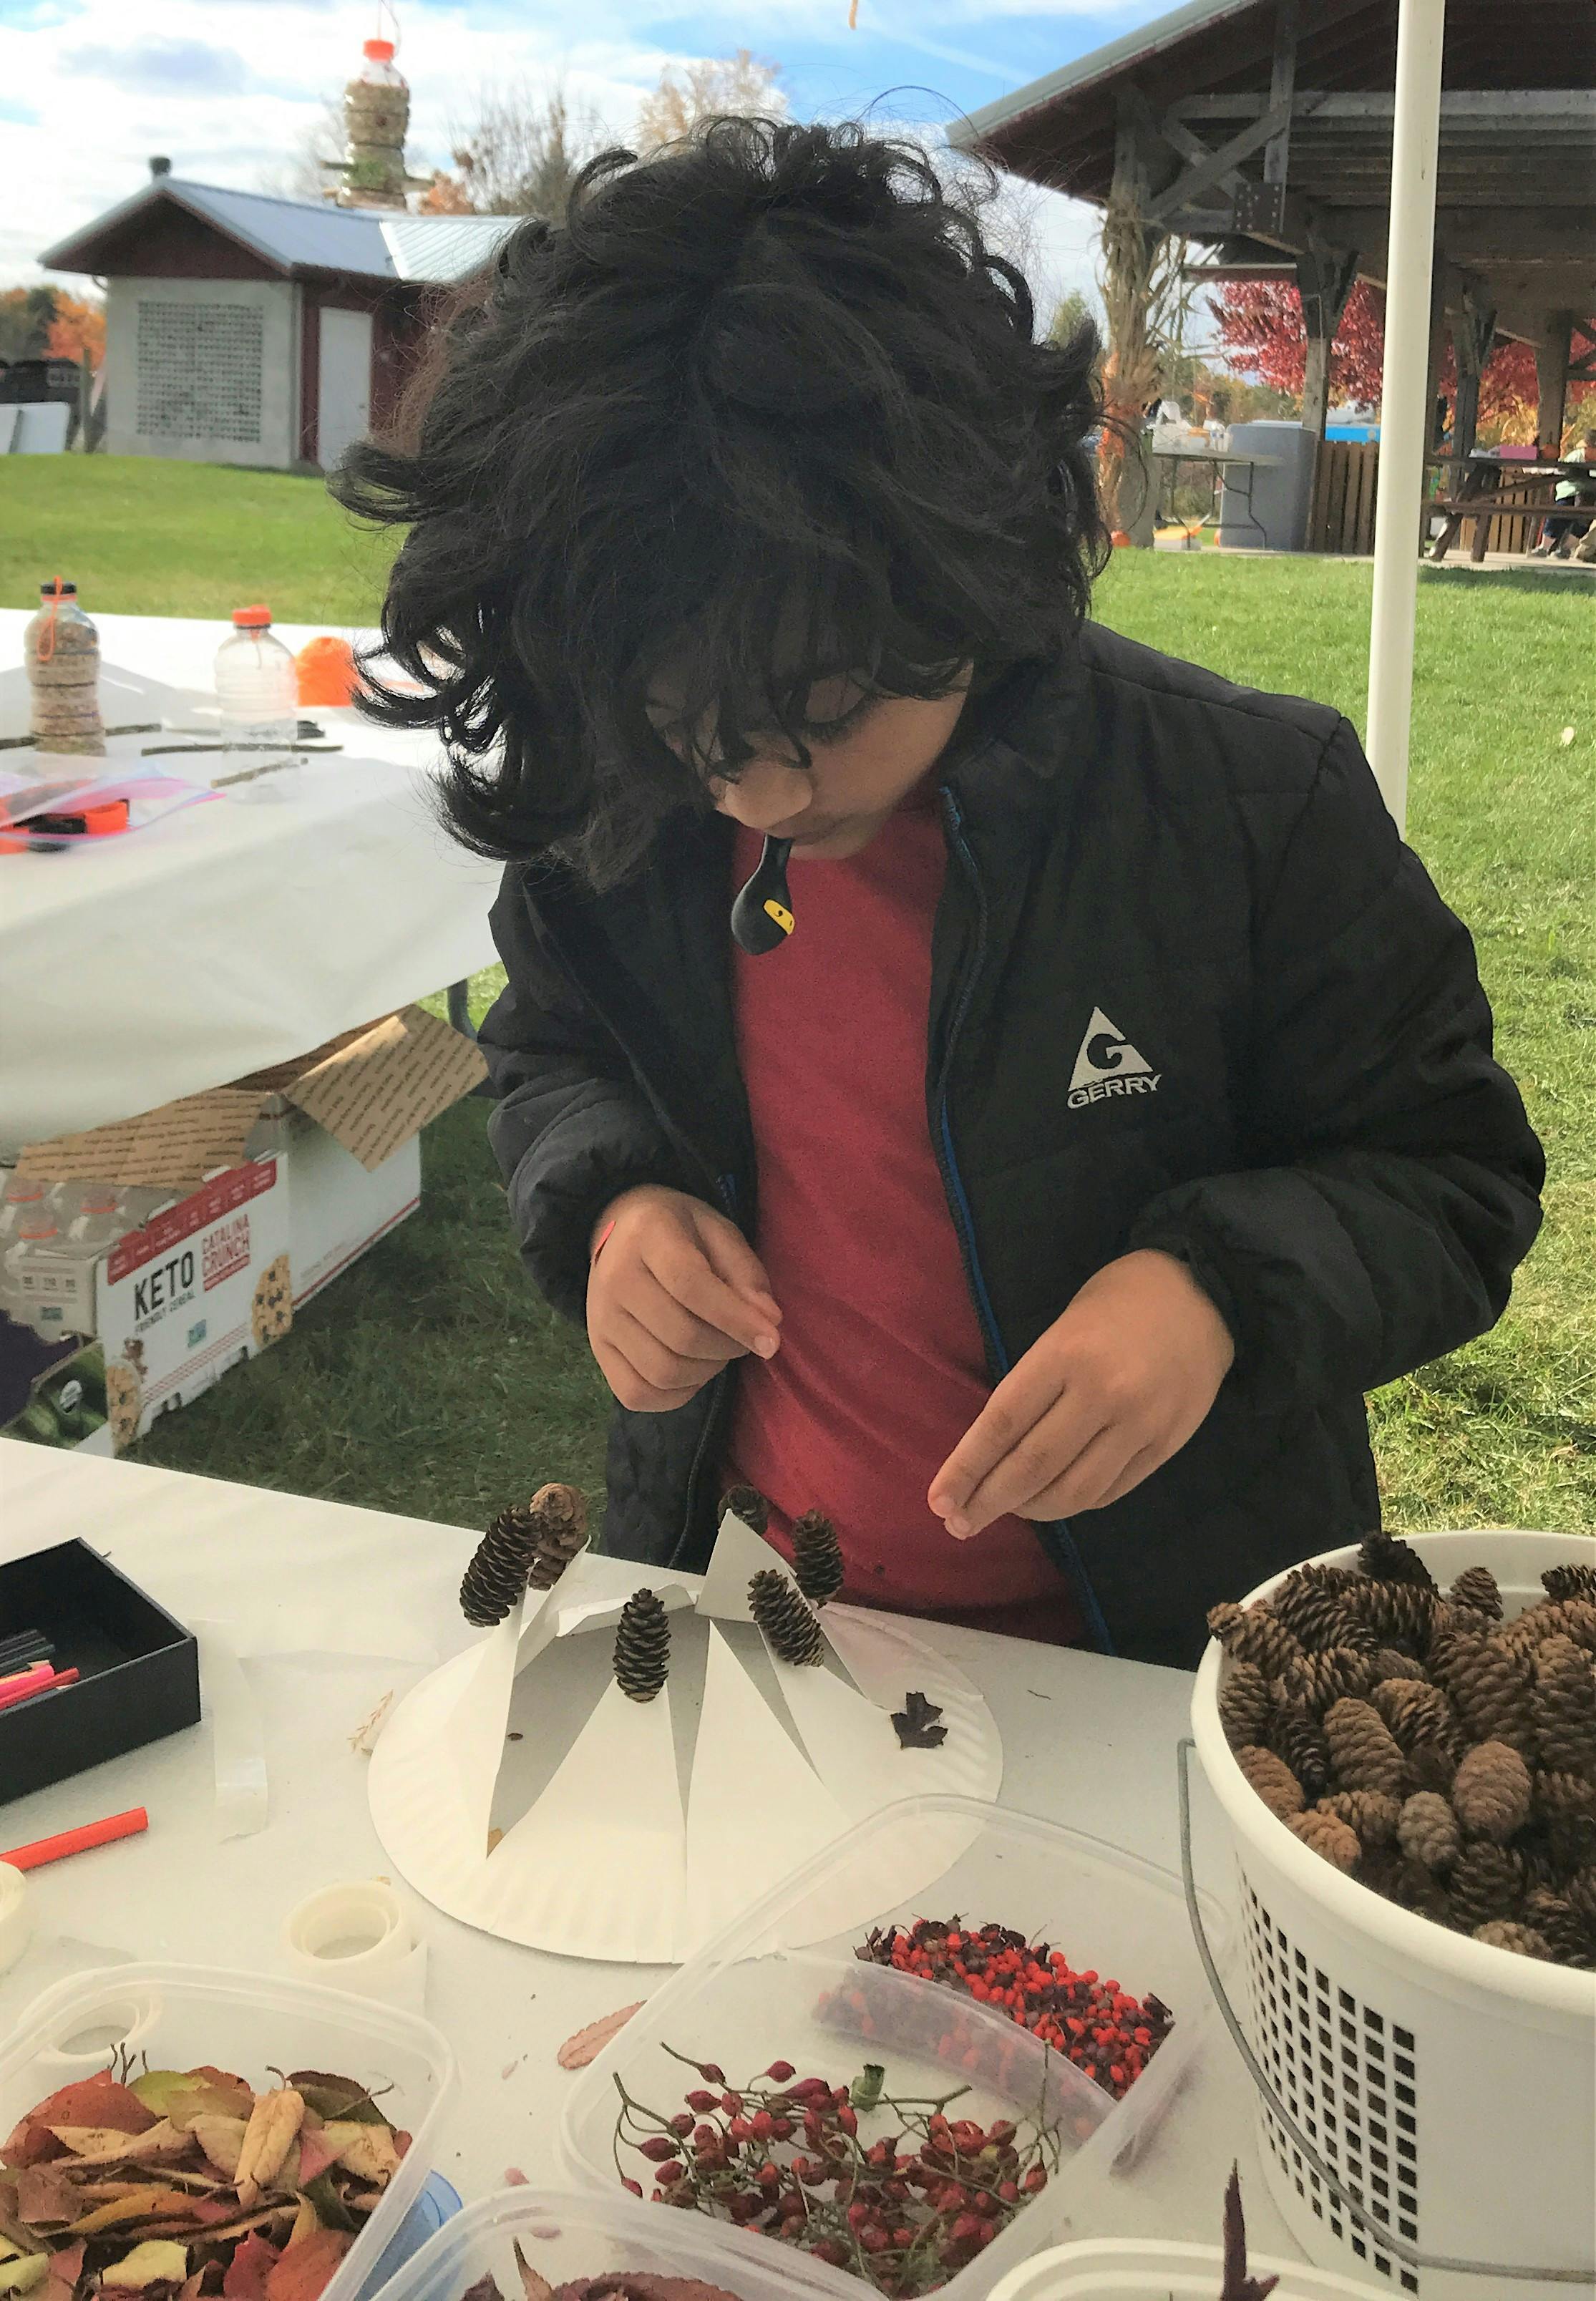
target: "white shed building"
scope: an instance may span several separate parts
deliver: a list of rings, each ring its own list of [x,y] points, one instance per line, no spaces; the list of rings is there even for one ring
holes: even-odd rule
[[[331,468],[347,445],[389,418],[417,356],[439,292],[483,265],[516,218],[414,215],[280,198],[192,182],[166,173],[163,163],[141,191],[45,252],[44,265],[106,280],[106,450],[293,470]]]

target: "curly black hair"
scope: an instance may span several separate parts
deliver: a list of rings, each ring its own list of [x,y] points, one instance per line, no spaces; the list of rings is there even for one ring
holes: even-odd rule
[[[444,323],[404,435],[354,447],[331,484],[340,503],[368,520],[406,527],[384,601],[383,641],[413,685],[375,683],[368,711],[385,724],[438,729],[451,759],[443,800],[454,833],[475,852],[511,860],[555,854],[600,887],[637,867],[667,812],[706,800],[705,773],[731,776],[776,731],[806,765],[806,699],[817,682],[844,674],[880,695],[942,696],[973,664],[978,685],[1059,651],[1085,607],[1105,548],[1087,439],[1099,420],[1093,333],[1040,342],[1024,278],[984,240],[973,197],[949,188],[921,151],[847,127],[737,119],[723,119],[648,161],[612,151],[582,172],[563,224],[522,223]],[[678,749],[664,741],[646,708],[652,683],[668,674]]]

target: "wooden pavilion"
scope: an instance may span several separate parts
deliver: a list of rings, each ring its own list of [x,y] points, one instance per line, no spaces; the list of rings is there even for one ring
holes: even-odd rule
[[[1150,235],[1182,234],[1212,250],[1207,277],[1295,278],[1308,340],[1303,421],[1324,439],[1332,342],[1354,280],[1386,287],[1399,0],[1192,0],[1187,4],[976,113],[956,139],[1019,176],[1106,206],[1112,197],[1133,208]],[[1571,339],[1596,311],[1596,8],[1592,0],[1449,0],[1443,55],[1431,320],[1431,404],[1449,331],[1457,353],[1452,456],[1466,457],[1475,441],[1481,372],[1498,339],[1518,339],[1534,347],[1539,389],[1538,440],[1555,446],[1561,435],[1569,381],[1596,374],[1591,350],[1570,361]]]

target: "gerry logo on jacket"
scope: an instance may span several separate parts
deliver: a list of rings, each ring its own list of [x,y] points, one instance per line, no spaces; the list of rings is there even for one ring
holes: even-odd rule
[[[1067,1099],[1069,1108],[1077,1108],[1113,1097],[1154,1093],[1162,1077],[1099,1007],[1094,1008],[1077,1055]]]

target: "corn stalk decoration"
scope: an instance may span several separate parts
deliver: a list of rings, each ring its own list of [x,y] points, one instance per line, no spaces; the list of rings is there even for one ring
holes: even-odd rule
[[[1179,346],[1193,292],[1184,277],[1189,244],[1145,221],[1134,198],[1117,189],[1109,195],[1102,222],[1099,283],[1106,320],[1106,348],[1101,377],[1106,417],[1099,448],[1099,490],[1110,530],[1124,531],[1145,510],[1151,478],[1141,463],[1141,435],[1145,409],[1160,393]],[[1140,482],[1123,486],[1127,459],[1138,463]]]

